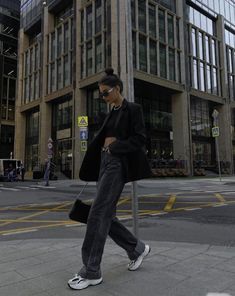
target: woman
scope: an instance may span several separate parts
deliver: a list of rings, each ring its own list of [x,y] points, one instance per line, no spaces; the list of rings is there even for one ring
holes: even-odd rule
[[[113,69],[106,69],[106,74],[99,82],[99,88],[101,97],[109,104],[114,105],[111,111],[107,116],[100,130],[89,146],[83,161],[80,171],[80,179],[86,181],[98,181],[97,193],[89,214],[86,233],[82,248],[82,254],[83,266],[79,273],[74,276],[68,283],[69,287],[73,289],[80,290],[92,285],[96,285],[101,283],[102,279],[100,267],[105,242],[108,234],[116,243],[126,251],[130,261],[127,268],[132,271],[138,269],[144,258],[150,253],[150,247],[139,240],[127,229],[120,223],[116,216],[116,205],[126,182],[132,181],[148,177],[152,174],[151,173],[144,148],[146,138],[142,111],[140,105],[134,103],[130,103],[122,97],[123,84],[119,77],[113,73]]]

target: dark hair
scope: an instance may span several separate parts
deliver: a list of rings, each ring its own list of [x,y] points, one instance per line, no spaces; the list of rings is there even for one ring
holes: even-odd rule
[[[98,83],[100,85],[107,85],[111,87],[114,87],[118,85],[120,87],[120,91],[122,94],[123,88],[123,83],[121,79],[120,79],[118,75],[114,74],[114,70],[111,68],[107,68],[105,71],[106,75],[101,78]]]

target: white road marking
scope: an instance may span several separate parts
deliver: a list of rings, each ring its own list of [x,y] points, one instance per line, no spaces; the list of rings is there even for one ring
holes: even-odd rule
[[[19,189],[6,187],[1,187],[1,190],[14,191],[21,191]]]

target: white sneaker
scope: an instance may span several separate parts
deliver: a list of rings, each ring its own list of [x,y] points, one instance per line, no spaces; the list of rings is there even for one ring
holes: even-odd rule
[[[75,283],[79,278],[80,277],[79,274],[75,274],[74,277],[68,280],[68,285]]]
[[[133,271],[137,270],[140,266],[141,265],[144,258],[150,253],[151,249],[149,245],[145,245],[145,249],[143,253],[136,259],[131,261],[128,265],[128,270]]]
[[[87,288],[89,286],[94,286],[100,284],[102,281],[102,277],[98,279],[87,279],[83,278],[80,276],[79,275],[75,275],[74,278],[73,278],[68,281],[68,286],[72,289],[77,290],[81,290]]]

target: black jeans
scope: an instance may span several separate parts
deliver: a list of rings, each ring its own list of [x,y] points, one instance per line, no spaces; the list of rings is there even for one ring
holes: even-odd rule
[[[102,150],[101,155],[101,164],[96,197],[93,203],[88,217],[86,233],[82,248],[82,254],[83,266],[79,273],[83,277],[89,279],[96,279],[101,277],[100,265],[106,239],[108,234],[115,242],[127,252],[128,256],[131,260],[135,259],[144,251],[145,245],[142,241],[138,240],[131,232],[120,223],[116,216],[116,206],[124,186],[124,176],[122,162],[120,158]]]

